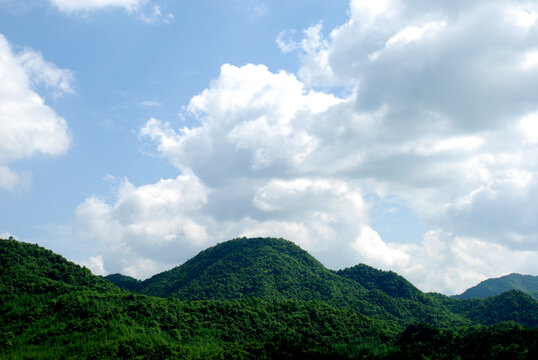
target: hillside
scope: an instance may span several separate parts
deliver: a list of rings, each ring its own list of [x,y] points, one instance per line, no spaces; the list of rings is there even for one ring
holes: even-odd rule
[[[516,274],[515,272],[514,273],[497,278],[492,278],[481,282],[475,286],[468,289],[461,294],[452,297],[460,299],[481,298],[485,298],[491,296],[497,295],[503,292],[511,290],[518,290],[528,294],[538,300],[538,276]]]
[[[538,331],[513,322],[497,323],[505,320],[527,322],[527,313],[535,317],[538,302],[517,291],[486,299],[457,300],[439,295],[424,294],[436,306],[426,306],[419,301],[389,296],[390,286],[384,293],[385,282],[368,284],[368,289],[355,284],[364,298],[360,301],[375,309],[400,315],[389,321],[365,315],[360,309],[334,305],[324,301],[287,299],[280,294],[272,298],[245,297],[241,299],[184,301],[170,297],[166,298],[140,295],[124,290],[55,254],[36,245],[0,239],[0,358],[5,359],[257,359],[405,359],[428,358],[535,358],[538,354]],[[246,244],[266,254],[265,246],[280,250],[295,260],[295,266],[309,265],[320,274],[303,275],[305,280],[313,276],[327,276],[318,262],[296,246],[283,240],[259,240]],[[404,316],[409,311],[426,311],[434,319],[447,312],[455,319],[465,315],[467,326],[456,320],[457,328],[429,326]],[[227,259],[238,250],[244,250],[245,240],[221,244],[211,249],[201,257],[210,268],[216,253]],[[141,282],[119,275],[109,278],[133,285]],[[494,324],[490,326],[475,325],[471,319]],[[395,274],[379,272],[376,276],[394,278]],[[358,282],[342,278],[340,284]],[[449,313],[448,307],[464,315]],[[301,286],[298,282],[295,286],[298,292]],[[336,273],[326,270],[334,276],[339,277]],[[374,274],[379,270],[369,269]]]
[[[483,299],[477,298],[451,301],[448,306],[453,312],[478,323],[488,325],[506,321],[515,321],[533,327],[538,327],[538,302],[529,295],[518,290],[511,290],[500,294]]]
[[[363,348],[365,343],[373,349],[388,341],[392,343],[401,327],[375,320],[348,309],[340,309],[320,302],[308,301],[247,299],[233,302],[211,300],[191,302],[138,295],[123,291],[108,281],[50,251],[36,245],[10,240],[0,239],[0,359],[63,359],[67,358],[122,359],[160,359],[171,358],[194,359],[247,359],[294,358],[306,353],[318,358],[338,358],[339,354]],[[129,280],[122,276],[113,276],[115,280]]]
[[[450,312],[447,308],[431,301],[422,293],[421,301],[411,298],[395,297],[383,290],[383,283],[378,288],[369,282],[367,290],[358,280],[348,278],[325,268],[322,264],[301,248],[287,240],[270,238],[239,238],[222,243],[205,250],[183,264],[138,283],[125,283],[125,278],[117,278],[117,284],[138,293],[153,296],[178,298],[182,300],[239,300],[245,298],[274,299],[286,299],[324,302],[334,306],[356,310],[363,314],[381,319],[405,323],[427,321],[438,326],[449,326],[470,324],[468,320]]]
[[[315,300],[343,299],[347,297],[343,290],[358,297],[362,296],[367,292],[360,284],[342,279],[327,269],[313,257],[293,243],[283,239],[261,238],[248,239],[242,238],[221,243],[205,250],[183,264],[168,271],[156,275],[140,283],[140,292],[149,295],[166,297],[171,296],[186,300],[202,300],[207,299],[230,300],[246,297],[271,298],[289,298],[301,300],[317,299]]]
[[[107,280],[111,282],[117,286],[126,290],[138,292],[140,287],[141,281],[132,277],[116,273],[117,274],[111,274],[106,276],[102,276],[102,278]]]
[[[12,298],[22,294],[62,294],[72,290],[90,289],[102,292],[114,292],[119,290],[107,281],[93,275],[88,268],[83,268],[48,250],[38,246],[13,240],[0,239],[0,282],[0,293],[2,297]]]
[[[378,289],[393,297],[426,302],[429,300],[427,296],[407,280],[401,276],[391,271],[385,271],[379,270],[364,264],[360,264],[353,267],[337,271],[337,275],[356,281],[368,290]]]

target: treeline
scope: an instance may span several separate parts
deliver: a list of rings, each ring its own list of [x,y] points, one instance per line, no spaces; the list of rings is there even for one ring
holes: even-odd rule
[[[538,331],[512,322],[488,326],[477,326],[439,330],[424,324],[411,325],[406,328],[371,319],[352,311],[335,308],[323,303],[282,300],[267,301],[253,298],[240,301],[194,301],[190,302],[122,293],[103,293],[89,290],[51,298],[39,297],[23,297],[2,307],[2,358],[17,359],[91,358],[98,359],[274,359],[357,359],[361,358],[386,359],[447,358],[484,359],[535,359],[538,354]]]

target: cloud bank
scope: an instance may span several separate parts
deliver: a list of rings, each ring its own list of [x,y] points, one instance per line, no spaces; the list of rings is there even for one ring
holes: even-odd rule
[[[11,191],[30,182],[30,173],[18,173],[8,167],[8,164],[18,160],[30,158],[39,154],[54,156],[60,155],[66,152],[70,145],[71,139],[66,121],[54,112],[36,92],[36,87],[43,86],[52,91],[55,96],[73,92],[71,85],[74,75],[68,70],[60,69],[53,64],[45,61],[40,54],[32,50],[27,49],[19,53],[14,53],[6,38],[0,34],[0,187]]]
[[[296,53],[302,66],[296,75],[284,71],[272,72],[263,65],[223,65],[219,76],[202,92],[192,98],[186,109],[198,125],[176,129],[169,123],[151,118],[140,131],[140,137],[156,145],[156,151],[181,171],[180,177],[144,186],[120,185],[116,200],[109,204],[96,198],[87,199],[77,210],[77,222],[87,235],[103,243],[106,249],[102,270],[144,277],[176,263],[208,245],[237,236],[269,235],[287,237],[315,255],[328,267],[340,268],[362,262],[401,273],[423,289],[456,293],[489,276],[498,276],[511,271],[536,273],[535,260],[538,254],[538,185],[535,173],[538,168],[538,79],[537,34],[538,7],[532,2],[497,1],[453,2],[442,4],[423,1],[386,1],[351,1],[348,21],[325,34],[321,24],[304,30],[302,39],[293,42],[284,31],[276,40],[282,51]],[[381,198],[398,198],[420,217],[428,230],[422,238],[410,243],[385,241],[371,224],[369,194]],[[117,240],[126,251],[122,261],[115,261]],[[129,199],[136,193],[145,199],[143,208]],[[172,206],[160,199],[163,194],[177,202]],[[155,213],[167,223],[156,226]],[[162,185],[168,182],[177,184],[169,188]]]

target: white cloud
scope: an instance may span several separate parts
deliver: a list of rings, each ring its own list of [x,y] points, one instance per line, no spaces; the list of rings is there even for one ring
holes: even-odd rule
[[[168,254],[171,250],[191,256],[203,245],[243,235],[285,236],[301,245],[334,269],[362,262],[400,272],[423,289],[456,293],[488,276],[498,276],[510,271],[533,272],[533,261],[538,254],[538,198],[536,128],[538,69],[532,64],[538,29],[531,15],[537,11],[532,3],[505,1],[443,2],[351,1],[349,21],[324,35],[320,24],[306,29],[302,41],[289,41],[285,32],[276,39],[283,52],[299,50],[300,71],[297,76],[283,71],[272,73],[264,65],[222,66],[220,75],[203,91],[192,98],[185,111],[197,121],[195,126],[174,129],[170,124],[151,118],[140,131],[141,137],[155,144],[160,155],[166,158],[191,180],[165,180],[188,184],[175,188],[174,192],[199,194],[197,206],[181,208],[164,206],[147,212],[138,202],[127,201],[131,194],[154,192],[146,199],[151,209],[160,192],[165,192],[161,183],[129,188],[112,205],[90,197],[77,211],[78,219],[87,219],[89,235],[129,249],[121,259],[103,254],[106,269],[114,267],[141,274],[158,267],[160,259],[177,264]],[[396,198],[417,214],[428,230],[423,238],[407,244],[383,239],[370,220],[368,196]],[[346,99],[331,94],[332,87],[348,89]],[[153,224],[155,212],[168,222]],[[140,270],[127,259],[140,261]]]
[[[523,117],[520,121],[519,127],[522,132],[523,137],[527,142],[534,143],[538,143],[538,112],[530,114]]]
[[[94,197],[86,199],[77,209],[75,217],[78,236],[87,237],[99,241],[104,249],[102,267],[111,272],[122,272],[139,278],[143,278],[178,264],[210,245],[239,236],[280,236],[292,239],[298,244],[320,258],[329,266],[336,269],[342,260],[351,265],[358,259],[351,250],[352,240],[360,233],[360,226],[366,221],[366,208],[359,189],[351,187],[344,182],[325,179],[272,180],[259,186],[232,185],[213,188],[208,188],[191,173],[171,180],[162,180],[154,184],[136,187],[126,181],[119,188],[116,199],[110,204]]]
[[[397,271],[413,281],[418,286],[425,291],[432,291],[443,292],[447,294],[458,294],[486,278],[502,276],[512,272],[526,273],[534,273],[535,267],[536,251],[510,249],[509,247],[470,237],[462,237],[436,230],[426,233],[420,246],[410,247],[406,250],[411,256],[411,262],[406,266],[394,266]]]
[[[141,105],[139,106],[151,108],[152,107],[161,107],[163,104],[161,102],[154,100],[144,100],[146,101],[142,101],[138,104]]]
[[[1,233],[0,234],[0,238],[5,239],[9,239],[11,237],[17,238],[14,235],[8,232],[3,232]]]
[[[91,270],[93,274],[98,275],[107,275],[107,272],[104,267],[103,257],[99,255],[100,256],[91,257],[86,261],[82,261],[81,265],[85,266]]]
[[[72,83],[74,79],[73,73],[69,70],[58,68],[53,64],[44,60],[41,54],[27,48],[25,51],[18,55],[18,60],[23,68],[26,72],[31,80],[33,86],[43,84],[48,88],[53,90],[57,96],[75,93],[72,87]]]
[[[253,174],[259,171],[271,171],[276,168],[295,166],[303,162],[304,158],[317,147],[317,139],[296,126],[302,126],[302,122],[316,116],[342,100],[334,96],[306,90],[301,82],[292,75],[284,72],[273,74],[264,66],[249,65],[240,68],[229,65],[223,65],[218,79],[212,82],[211,87],[191,99],[187,110],[200,121],[200,126],[192,128],[184,128],[177,132],[168,125],[152,118],[141,131],[141,135],[150,139],[157,143],[159,152],[180,169],[191,169],[209,185],[219,182],[228,181],[232,174]]]
[[[250,0],[247,6],[252,15],[256,17],[261,17],[263,16],[269,11],[267,6],[263,1],[259,0]]]
[[[34,90],[37,85],[43,84],[57,95],[71,92],[72,73],[68,70],[59,69],[54,65],[43,60],[40,54],[30,50],[26,50],[19,54],[13,52],[6,38],[0,34],[0,187],[11,190],[29,183],[30,178],[28,173],[19,174],[8,168],[7,164],[14,161],[31,157],[37,154],[56,156],[65,153],[69,147],[71,140],[66,121],[55,113]]]
[[[108,252],[103,258],[103,265],[108,271],[119,272],[129,268],[131,275],[142,277],[149,275],[140,268],[137,274],[133,268],[140,259],[150,259],[153,253],[173,255],[171,249],[175,249],[178,241],[189,243],[186,245],[198,248],[208,244],[208,239],[205,227],[196,218],[197,211],[207,202],[207,190],[194,174],[185,174],[174,179],[162,180],[154,184],[136,187],[126,180],[121,183],[117,192],[117,198],[114,204],[108,204],[104,201],[95,197],[88,198],[78,207],[75,213],[76,228],[81,237],[86,236],[98,240]],[[174,264],[174,259],[170,258],[168,263],[153,262],[155,266],[145,268],[155,271],[170,263]]]
[[[146,0],[51,0],[49,1],[61,11],[68,12],[92,11],[110,7],[118,7],[123,8],[129,11],[134,11],[146,2]]]
[[[142,21],[148,24],[170,24],[174,19],[174,15],[171,13],[163,11],[162,7],[149,0],[49,0],[59,11],[70,14],[88,13],[111,8],[118,8],[123,9],[132,14],[134,14]]]
[[[140,18],[146,23],[150,24],[159,23],[170,24],[174,19],[174,15],[171,13],[163,13],[160,6],[156,5],[152,5],[145,13],[143,11],[140,15]]]
[[[370,61],[376,61],[383,53],[401,51],[406,46],[414,42],[419,41],[422,39],[428,39],[434,37],[436,33],[445,27],[447,25],[443,20],[438,22],[429,22],[422,26],[417,26],[411,25],[405,27],[392,36],[386,41],[383,49],[369,54],[368,57]]]
[[[374,264],[384,269],[406,269],[411,260],[411,256],[404,251],[393,245],[389,245],[382,240],[378,233],[368,226],[364,226],[361,230],[359,235],[352,246],[360,255],[361,259],[368,264]]]

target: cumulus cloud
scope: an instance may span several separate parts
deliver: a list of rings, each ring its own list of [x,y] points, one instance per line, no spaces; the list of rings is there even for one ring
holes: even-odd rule
[[[51,90],[58,96],[65,93],[73,93],[71,85],[73,77],[71,71],[57,68],[54,64],[45,61],[40,54],[31,50],[26,50],[18,54],[14,53],[6,38],[0,34],[0,187],[11,190],[28,183],[30,178],[28,173],[18,174],[7,166],[11,162],[41,154],[55,156],[65,153],[69,147],[71,140],[66,121],[54,112],[36,92],[35,87],[42,85]]]
[[[140,250],[152,243],[174,245],[182,254],[202,245],[241,235],[284,236],[297,242],[331,267],[340,268],[361,262],[400,272],[424,289],[456,293],[484,278],[512,271],[533,272],[538,251],[538,212],[537,154],[538,72],[536,49],[538,8],[533,2],[495,1],[412,2],[352,0],[347,23],[325,33],[321,24],[304,29],[302,41],[289,40],[290,31],[281,33],[276,42],[284,52],[297,52],[301,67],[296,76],[285,71],[271,72],[264,65],[222,66],[220,75],[202,92],[192,98],[186,109],[196,124],[178,129],[158,119],[150,119],[140,131],[141,137],[154,143],[158,152],[192,180],[186,183],[201,189],[197,207],[183,209],[164,207],[161,214],[179,225],[162,232],[163,226],[144,226],[143,237],[132,236],[132,228],[115,209],[126,203],[122,194],[112,205],[90,197],[78,210],[79,215],[88,212],[88,235],[113,243],[111,235],[139,242],[128,246],[133,259],[139,259],[144,270],[131,269],[132,273],[149,271],[162,254]],[[381,200],[395,197],[417,214],[429,231],[411,243],[387,242],[371,224],[367,197],[371,193]],[[143,224],[154,213],[130,204],[131,215]],[[161,183],[130,188],[133,193],[154,187],[160,191]],[[191,236],[184,226],[190,220],[197,230]],[[347,89],[346,97],[334,95],[331,89]],[[104,257],[105,268],[115,262]],[[176,191],[191,191],[187,186]]]
[[[159,152],[180,169],[191,169],[210,186],[232,180],[238,174],[248,174],[255,177],[259,174],[268,174],[279,169],[297,167],[317,146],[317,139],[296,126],[296,122],[300,123],[318,115],[342,100],[332,95],[306,90],[301,82],[293,75],[282,71],[273,75],[264,65],[248,65],[240,68],[230,65],[222,65],[220,77],[211,83],[210,87],[191,99],[187,109],[202,125],[193,128],[185,127],[177,131],[168,124],[152,118],[139,133],[157,143]]]
[[[76,230],[83,236],[88,235],[99,240],[107,252],[103,257],[101,268],[116,272],[120,271],[125,272],[129,268],[128,275],[142,277],[155,272],[174,262],[178,253],[177,239],[187,243],[186,246],[200,247],[208,244],[208,239],[205,227],[197,219],[198,210],[207,202],[207,189],[194,174],[185,174],[174,179],[162,180],[154,184],[136,187],[126,179],[118,187],[115,204],[108,204],[104,200],[94,197],[88,198],[75,210]],[[134,270],[134,264],[144,265]],[[167,259],[165,254],[170,254],[171,258]],[[153,258],[160,261],[149,261]]]

